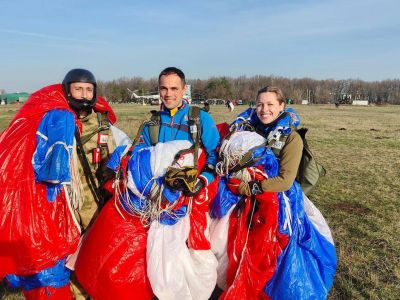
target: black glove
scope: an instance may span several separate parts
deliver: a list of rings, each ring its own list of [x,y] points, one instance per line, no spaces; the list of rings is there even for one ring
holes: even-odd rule
[[[263,193],[262,187],[260,181],[252,181],[248,182],[241,182],[238,188],[238,192],[239,194],[248,196],[255,195]]]
[[[183,194],[187,196],[195,196],[205,187],[205,183],[203,179],[198,178],[192,192],[188,191],[183,191]]]
[[[106,162],[102,162],[95,172],[95,175],[99,183],[99,187],[100,186],[104,185],[107,181],[115,178],[116,174],[114,171],[106,166]]]

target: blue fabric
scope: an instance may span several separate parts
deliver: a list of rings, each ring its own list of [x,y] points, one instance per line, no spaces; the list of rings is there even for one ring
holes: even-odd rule
[[[211,203],[210,208],[210,216],[213,218],[221,218],[226,215],[226,214],[232,206],[238,203],[242,199],[242,195],[237,195],[231,192],[227,186],[227,177],[221,177],[218,187],[218,191],[216,196]]]
[[[168,186],[164,186],[163,192],[162,193],[164,197],[168,202],[172,204],[173,203],[178,200],[178,199],[181,195],[181,191],[175,190],[175,191],[170,189]],[[161,182],[158,184],[161,185]]]
[[[337,260],[335,248],[317,229],[311,222],[304,211],[302,193],[300,186],[295,182],[291,188],[285,193],[289,200],[292,218],[291,224],[292,232],[287,246],[280,255],[278,259],[277,269],[272,279],[268,282],[264,288],[265,293],[272,299],[326,299],[332,284],[337,265]],[[279,232],[289,235],[289,229],[284,227],[284,222],[286,217],[285,204],[282,193],[278,193],[279,200],[278,223],[278,228]]]
[[[132,177],[132,179],[137,189],[144,198],[142,199],[133,193],[128,188],[128,194],[123,193],[120,197],[121,204],[126,211],[130,213],[135,213],[135,211],[144,211],[148,209],[149,201],[146,197],[150,195],[151,188],[155,183],[161,186],[163,182],[163,177],[154,178],[151,168],[151,147],[135,147],[128,162],[127,167]],[[187,211],[187,207],[182,205],[179,209],[163,212],[160,217],[159,222],[163,224],[172,225],[176,223],[179,219],[186,215]],[[115,171],[117,170],[120,164],[122,154],[126,146],[122,146],[116,148],[109,161],[107,166]],[[182,192],[170,190],[167,186],[163,190],[164,199],[168,201],[171,204],[175,203],[179,198]]]
[[[174,116],[171,116],[169,111],[165,109],[161,111],[161,123],[159,135],[159,142],[166,142],[174,140],[187,140],[194,143],[188,130],[188,122],[189,106],[185,101]],[[219,140],[219,133],[214,122],[209,114],[204,111],[200,111],[201,135],[201,140],[202,146],[206,152],[207,156],[206,160],[206,164],[216,165],[217,161],[216,147],[218,146]],[[145,126],[140,141],[147,146],[151,146],[151,143],[148,126]],[[199,175],[205,177],[209,184],[214,178],[214,174],[207,172],[203,172]]]
[[[150,194],[151,188],[154,182],[153,174],[151,168],[151,152],[149,148],[145,148],[140,150],[133,153],[128,163],[128,169],[131,173],[134,182],[139,192],[145,197],[146,197]]]
[[[114,171],[114,172],[118,172],[117,171],[120,166],[123,152],[125,151],[126,147],[130,147],[130,145],[123,145],[116,147],[114,151],[110,157],[107,163],[107,167]]]
[[[50,286],[52,287],[59,288],[69,284],[70,270],[65,267],[65,259],[61,260],[58,260],[54,266],[43,270],[40,272],[33,275],[25,276],[19,276],[12,274],[6,276],[6,279],[12,288],[21,288],[26,291],[28,291],[37,288]]]
[[[210,214],[212,218],[222,218],[228,212],[230,208],[234,205],[240,200],[242,196],[232,193],[227,186],[227,182],[230,177],[229,175],[225,177],[221,177],[216,197],[212,201],[210,209]],[[271,149],[263,147],[261,148],[257,148],[253,150],[252,157],[260,159],[252,166],[262,166],[264,171],[267,173],[268,177],[273,177],[278,175],[278,162],[273,153]]]
[[[33,166],[36,182],[41,182],[46,185],[47,193],[47,197],[49,201],[54,201],[61,188],[62,183],[70,182],[71,178],[70,169],[70,161],[74,139],[75,123],[73,114],[65,110],[51,110],[45,114],[41,121],[37,130],[36,141],[37,143],[36,150],[33,156]]]
[[[161,213],[159,222],[162,224],[167,225],[173,225],[177,223],[179,219],[183,218],[187,213],[187,207],[186,205],[182,205],[181,207],[175,210],[171,211],[164,211]]]

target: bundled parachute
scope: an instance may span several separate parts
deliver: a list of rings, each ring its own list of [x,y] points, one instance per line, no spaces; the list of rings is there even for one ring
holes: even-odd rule
[[[224,291],[222,298],[253,299],[260,297],[268,297],[272,299],[325,299],[331,287],[336,267],[336,255],[332,237],[328,226],[320,212],[303,193],[298,183],[294,182],[287,192],[258,194],[254,197],[243,197],[232,193],[241,181],[261,180],[278,175],[278,162],[272,151],[266,147],[257,147],[266,141],[253,132],[244,131],[232,134],[221,148],[222,161],[218,167],[219,171],[227,175],[221,178],[217,194],[211,206],[211,214],[213,218],[211,229],[211,239],[212,249],[218,259],[218,284]],[[247,162],[240,171],[235,172],[235,167],[239,162],[243,163],[243,156]]]
[[[185,149],[192,147],[189,141],[173,141],[165,143],[160,143],[152,147],[135,147],[126,164],[126,186],[115,183],[119,190],[114,202],[109,202],[104,208],[83,241],[76,265],[76,274],[79,281],[94,299],[109,299],[117,297],[119,299],[151,299],[154,293],[159,299],[171,299],[192,297],[196,299],[208,299],[215,287],[217,262],[210,249],[208,234],[208,218],[209,201],[216,194],[217,181],[213,182],[194,197],[185,196],[179,191],[170,188],[164,183],[167,170],[171,167],[182,168],[193,166],[193,151]],[[121,147],[116,149],[108,165],[115,170],[121,167],[127,148]],[[204,154],[200,154],[199,167],[204,163]]]

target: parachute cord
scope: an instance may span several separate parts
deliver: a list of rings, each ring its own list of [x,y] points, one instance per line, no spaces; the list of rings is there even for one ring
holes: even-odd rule
[[[70,156],[70,164],[71,184],[68,190],[69,195],[68,196],[71,206],[74,211],[78,211],[82,209],[83,204],[84,200],[84,192],[83,185],[81,180],[81,176],[79,174],[77,149],[76,146],[76,142],[74,141],[72,152]]]
[[[241,149],[232,149],[231,145],[232,141],[233,140],[229,139],[224,141],[219,152],[224,154],[222,156],[222,161],[218,162],[216,166],[216,173],[221,176],[226,176],[232,168],[234,168],[240,161],[244,154]]]
[[[256,200],[254,198],[253,205],[250,217],[250,221],[247,228],[247,232],[246,236],[245,243],[241,252],[241,257],[238,266],[238,268],[235,274],[235,278],[233,282],[235,282],[239,274],[240,268],[241,268],[243,264],[242,263],[244,258],[244,254],[247,248],[248,239],[250,231],[251,222],[253,218],[254,213],[256,204]],[[232,299],[236,299],[235,295],[233,295]],[[237,259],[235,256],[235,260]],[[235,253],[235,251],[232,252]],[[229,292],[229,289],[228,290]]]

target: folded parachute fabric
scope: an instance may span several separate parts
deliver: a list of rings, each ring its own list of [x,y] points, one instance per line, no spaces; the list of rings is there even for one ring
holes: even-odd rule
[[[222,299],[268,297],[272,299],[326,299],[333,282],[337,261],[333,240],[330,230],[322,215],[302,191],[298,183],[294,182],[289,191],[278,193],[263,193],[253,197],[244,198],[233,193],[226,187],[230,178],[238,178],[245,181],[254,180],[255,175],[259,176],[261,171],[268,177],[278,176],[278,162],[273,152],[265,147],[258,148],[248,142],[248,149],[244,148],[236,141],[253,139],[255,132],[240,132],[229,137],[231,147],[227,150],[221,147],[220,157],[234,157],[236,161],[242,157],[246,151],[254,152],[252,157],[258,157],[251,166],[234,173],[230,172],[220,179],[218,192],[211,205],[211,214],[213,218],[211,230],[211,244],[218,261],[218,284],[224,291]],[[232,166],[227,164],[233,159],[225,159],[218,169],[229,170]]]
[[[135,147],[127,163],[126,188],[120,190],[113,201],[108,202],[91,228],[82,244],[75,271],[79,281],[94,299],[151,299],[154,295],[160,299],[209,299],[215,286],[217,275],[216,271],[217,261],[210,249],[209,234],[209,218],[208,213],[209,203],[216,193],[218,181],[214,181],[193,197],[184,196],[181,192],[168,189],[164,184],[164,177],[168,167],[193,167],[193,151],[185,151],[176,160],[177,153],[192,146],[188,141],[173,141],[150,147]],[[121,147],[116,149],[108,166],[117,171],[127,147]],[[204,153],[202,150],[199,162],[199,170],[204,162]]]

